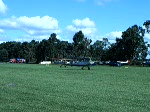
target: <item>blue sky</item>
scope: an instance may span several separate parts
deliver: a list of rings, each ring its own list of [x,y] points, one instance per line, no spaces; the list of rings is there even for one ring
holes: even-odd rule
[[[85,36],[89,38],[94,42],[97,40],[102,40],[103,37],[107,37],[110,42],[114,42],[116,37],[121,37],[121,33],[130,27],[136,24],[143,27],[143,24],[145,21],[150,19],[149,8],[150,0],[0,0],[0,42],[13,41],[28,41],[35,40],[39,41],[43,39],[48,39],[51,33],[57,33],[57,38],[67,41],[72,42],[73,35],[80,30],[82,30]],[[150,42],[150,34],[146,34],[144,38],[146,39],[144,40]]]

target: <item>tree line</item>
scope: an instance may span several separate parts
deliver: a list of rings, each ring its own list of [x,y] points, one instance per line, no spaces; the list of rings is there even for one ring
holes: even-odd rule
[[[98,40],[92,44],[92,40],[85,37],[82,31],[76,32],[73,37],[73,41],[74,42],[70,43],[67,41],[62,41],[58,39],[56,33],[52,33],[48,39],[44,39],[41,41],[37,41],[33,40],[29,42],[20,42],[12,41],[4,42],[0,44],[0,61],[7,62],[12,58],[25,58],[27,63],[38,63],[42,61],[47,61],[51,60],[55,58],[69,58],[86,57],[90,57],[94,60],[99,61],[109,61],[107,60],[114,61],[118,61],[118,60],[122,61],[129,60],[133,63],[137,63],[138,60],[145,60],[145,59],[148,54],[148,47],[150,47],[148,43],[144,41],[144,36],[146,32],[150,32],[149,28],[150,24],[150,20],[148,20],[142,24],[145,26],[146,30],[141,27],[137,25],[134,25],[128,28],[126,31],[122,32],[122,34],[121,38],[116,37],[116,42],[111,44],[107,38],[103,38],[103,40]]]

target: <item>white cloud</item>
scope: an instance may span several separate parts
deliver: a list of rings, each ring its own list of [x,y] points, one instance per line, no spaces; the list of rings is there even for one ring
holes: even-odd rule
[[[86,18],[82,20],[78,19],[73,20],[72,25],[67,26],[67,31],[70,32],[69,35],[73,35],[77,32],[81,30],[84,34],[86,36],[91,39],[92,39],[93,43],[94,42],[97,40],[102,40],[104,38],[108,38],[109,42],[112,43],[116,42],[116,37],[121,38],[122,34],[122,31],[114,31],[106,34],[102,36],[99,36],[95,23],[88,18]]]
[[[42,17],[38,16],[34,17],[28,17],[25,16],[17,18],[18,23],[24,27],[28,29],[37,29],[42,30],[43,29],[47,30],[52,29],[50,30],[54,29],[57,29],[58,27],[58,21],[54,18],[47,16]]]
[[[77,19],[73,20],[73,24],[77,27],[83,28],[90,27],[95,27],[95,23],[88,18],[86,18],[82,20]]]
[[[150,44],[150,34],[146,33],[144,37],[145,41],[149,42]]]
[[[71,32],[75,33],[81,30],[84,34],[84,35],[88,36],[89,34],[89,36],[93,34],[94,33],[96,33],[97,29],[95,28],[88,27],[80,28],[82,27],[77,28],[79,27],[74,27],[73,25],[69,25],[68,27],[67,25],[67,30]]]
[[[48,39],[51,33],[56,33],[57,35],[62,32],[61,31],[58,24],[58,20],[52,17],[47,16],[39,17],[41,16],[31,17],[24,16],[18,17],[12,16],[11,18],[7,18],[7,19],[0,20],[0,37],[1,41],[19,41],[19,40],[23,42],[24,41],[30,41],[34,39],[39,41],[43,39]],[[6,36],[8,31],[10,33],[13,35],[8,36],[4,38],[3,38],[5,34]],[[57,37],[60,38],[60,36]]]
[[[93,20],[92,22],[89,18],[86,18],[82,20],[78,19],[76,19],[72,21],[73,24],[72,25],[68,25],[67,28],[66,28],[69,33],[69,35],[73,35],[77,32],[81,30],[85,36],[93,40],[94,41],[97,34],[97,29],[95,24]]]
[[[4,30],[0,29],[0,33],[4,33]]]
[[[0,35],[0,43],[4,42],[9,41],[10,41],[10,39],[8,36],[1,34]],[[8,40],[8,39],[9,39],[9,40]]]
[[[109,2],[115,1],[113,0],[95,0],[96,4],[100,6],[101,6]]]
[[[121,38],[122,34],[122,31],[113,31],[115,32],[111,32],[107,34],[106,34],[102,37],[107,38],[109,39],[107,40],[111,43],[117,42],[116,41],[116,37],[119,38]]]
[[[122,31],[113,31],[115,32],[111,32],[108,34],[105,35],[107,36],[111,39],[117,38],[115,37],[121,38],[122,34]]]
[[[4,4],[2,0],[0,0],[0,14],[5,14],[7,10],[7,6]]]
[[[0,21],[0,27],[4,29],[5,30],[19,30],[24,31],[29,34],[32,35],[40,35],[54,33],[60,33],[61,31],[58,25],[58,23],[57,19],[56,19],[52,17],[47,16],[39,17],[41,16],[32,17],[22,16],[18,18],[14,16],[13,17],[6,19]]]

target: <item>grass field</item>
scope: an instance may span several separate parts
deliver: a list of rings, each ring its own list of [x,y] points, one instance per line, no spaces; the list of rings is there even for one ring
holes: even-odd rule
[[[89,70],[85,69],[83,70],[79,67],[74,67],[60,68],[59,66],[55,65],[46,66],[42,65],[18,64],[0,64],[0,112],[149,112],[150,110],[150,67],[133,67],[129,66],[127,69],[125,66],[120,67],[100,66],[94,66]]]

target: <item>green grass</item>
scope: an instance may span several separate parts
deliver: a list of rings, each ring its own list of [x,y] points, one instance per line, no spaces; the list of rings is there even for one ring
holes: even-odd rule
[[[60,68],[59,66],[55,65],[46,66],[42,65],[18,64],[0,64],[0,111],[3,112],[149,112],[150,110],[150,67],[131,67],[125,68],[125,66],[121,67],[99,66],[94,66],[89,70],[85,69],[83,70],[79,67],[74,67]]]

